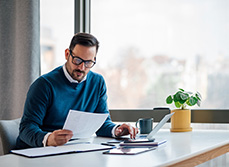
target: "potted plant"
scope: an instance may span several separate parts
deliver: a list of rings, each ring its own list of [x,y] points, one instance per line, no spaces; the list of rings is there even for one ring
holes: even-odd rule
[[[177,91],[174,95],[170,95],[166,98],[166,102],[167,104],[171,104],[174,102],[175,105],[177,109],[171,110],[171,112],[175,112],[171,119],[171,132],[183,132],[192,131],[192,129],[190,125],[191,123],[191,110],[186,108],[189,106],[193,106],[196,105],[200,106],[201,100],[201,94],[198,92],[194,93],[186,91],[180,88],[179,87],[179,91]]]

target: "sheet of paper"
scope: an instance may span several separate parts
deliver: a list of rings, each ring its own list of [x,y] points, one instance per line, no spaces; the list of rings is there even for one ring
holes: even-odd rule
[[[73,133],[73,137],[71,138],[88,138],[92,136],[102,125],[105,121],[108,116],[108,114],[91,113],[87,112],[78,111],[74,110],[70,110],[69,112],[63,128],[63,129],[67,129],[72,131]]]

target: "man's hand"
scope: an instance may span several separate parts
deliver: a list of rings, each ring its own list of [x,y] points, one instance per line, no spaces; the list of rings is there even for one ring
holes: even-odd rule
[[[125,124],[123,124],[115,129],[115,136],[117,137],[130,134],[130,138],[133,139],[135,139],[135,135],[136,136],[138,132],[138,128],[136,128],[132,126],[129,124],[123,123]]]
[[[71,139],[73,135],[72,131],[68,130],[56,130],[52,132],[49,136],[47,140],[47,146],[58,146],[62,145],[66,143]]]

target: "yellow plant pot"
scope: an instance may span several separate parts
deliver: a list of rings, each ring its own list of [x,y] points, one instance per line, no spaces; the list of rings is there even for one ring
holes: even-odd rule
[[[184,110],[180,109],[176,109],[171,111],[172,113],[175,112],[175,113],[171,118],[171,127],[170,131],[173,132],[185,132],[192,131],[192,128],[190,127],[191,123],[191,110],[186,109]]]

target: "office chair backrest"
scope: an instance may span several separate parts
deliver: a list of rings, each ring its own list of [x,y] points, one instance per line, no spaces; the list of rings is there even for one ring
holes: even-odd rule
[[[10,151],[11,150],[15,148],[16,144],[16,140],[19,134],[19,126],[21,118],[17,118],[19,119],[9,120],[0,120],[0,135],[2,140],[2,144],[3,152],[4,154],[8,154]]]

